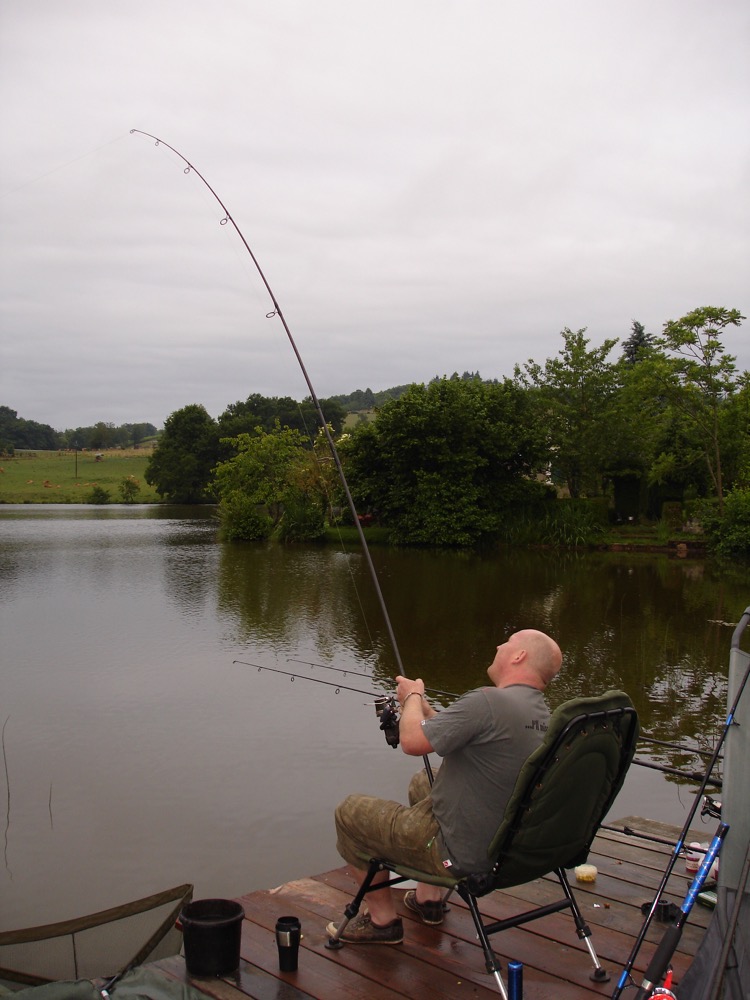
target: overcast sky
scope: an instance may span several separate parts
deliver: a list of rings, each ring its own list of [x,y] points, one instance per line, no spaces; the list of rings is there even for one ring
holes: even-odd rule
[[[385,387],[470,370],[499,379],[530,358],[540,363],[560,352],[562,328],[587,328],[592,345],[629,335],[634,318],[652,332],[700,305],[749,310],[750,3],[744,0],[393,0],[5,0],[0,9],[0,228],[0,404],[60,429],[103,421],[162,423],[171,412],[201,402],[213,417],[248,394],[307,396],[307,386],[251,259],[209,192],[171,151],[129,130],[151,132],[179,150],[209,181],[245,235],[277,297],[319,397]],[[727,350],[749,369],[748,322],[726,335]]]

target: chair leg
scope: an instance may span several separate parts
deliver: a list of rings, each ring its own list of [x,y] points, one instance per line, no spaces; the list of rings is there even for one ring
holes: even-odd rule
[[[448,901],[455,890],[455,887],[450,887],[452,888],[447,889],[441,900],[444,912],[448,912],[450,908],[448,905]]]
[[[591,940],[591,931],[584,918],[576,900],[564,869],[556,869],[556,873],[568,900],[575,922],[578,937],[585,943],[594,966],[594,970],[590,975],[590,979],[595,982],[602,983],[608,982],[611,976],[601,965]]]
[[[370,864],[366,876],[354,898],[345,908],[344,912],[345,918],[338,926],[335,935],[329,938],[325,944],[326,948],[333,950],[343,948],[343,943],[340,939],[347,925],[358,913],[363,899],[368,891],[375,876],[383,868],[379,861],[373,860]]]
[[[472,916],[480,943],[484,953],[487,972],[493,976],[503,1000],[508,1000],[508,996],[500,973],[501,965],[493,951],[481,917],[475,897],[467,891],[463,891],[458,887],[459,896],[466,902]]]

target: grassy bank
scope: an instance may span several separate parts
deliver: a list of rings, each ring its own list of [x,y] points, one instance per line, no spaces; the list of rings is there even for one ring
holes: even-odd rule
[[[157,503],[162,501],[154,488],[145,483],[144,474],[151,448],[101,451],[102,458],[97,462],[95,452],[20,452],[13,458],[0,459],[0,504],[71,503],[90,503],[92,490],[97,486],[110,494],[109,503],[123,503],[120,487],[124,479],[131,478],[139,484],[133,503]],[[703,537],[671,530],[661,522],[655,524],[613,526],[590,542],[591,547],[616,550],[661,552],[676,551],[678,555],[704,555]],[[329,526],[325,537],[330,543],[356,549],[360,542],[355,526]],[[385,528],[374,526],[365,529],[369,545],[388,545],[389,532]],[[576,541],[559,540],[562,547],[575,547]],[[533,535],[520,544],[535,544]]]
[[[95,452],[54,452],[50,451],[20,452],[14,457],[0,459],[0,503],[86,503],[93,488],[97,486],[110,492],[110,502],[121,503],[120,485],[125,478],[132,477],[139,483],[134,502],[140,503],[159,502],[160,498],[154,489],[145,482],[144,473],[151,451],[144,449],[101,451],[101,460],[97,461]]]

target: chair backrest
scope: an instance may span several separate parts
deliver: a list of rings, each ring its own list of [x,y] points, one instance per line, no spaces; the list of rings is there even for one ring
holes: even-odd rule
[[[638,718],[630,698],[621,691],[611,690],[598,697],[573,699],[561,705],[552,713],[548,730],[542,743],[529,757],[520,771],[513,793],[506,807],[502,822],[488,850],[494,866],[491,874],[492,889],[518,885],[542,876],[558,868],[570,868],[585,861],[598,828],[620,789],[634,754],[639,731]]]

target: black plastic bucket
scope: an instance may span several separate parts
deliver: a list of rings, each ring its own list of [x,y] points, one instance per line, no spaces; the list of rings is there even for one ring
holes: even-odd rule
[[[201,977],[218,977],[231,974],[238,969],[240,960],[241,927],[245,915],[243,907],[238,902],[222,899],[205,899],[192,902],[183,907],[178,920],[178,926],[182,928],[186,967],[189,975]]]

